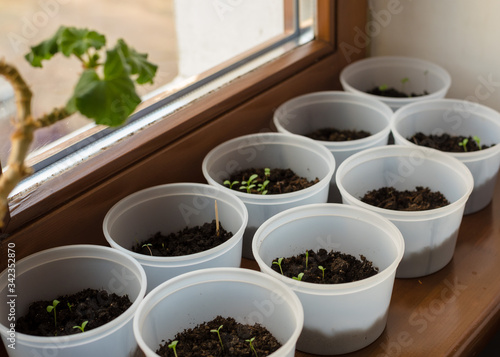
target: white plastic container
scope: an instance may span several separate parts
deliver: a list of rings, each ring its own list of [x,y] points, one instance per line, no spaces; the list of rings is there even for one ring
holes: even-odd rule
[[[494,145],[490,148],[473,152],[447,153],[466,165],[470,170],[474,178],[474,189],[465,207],[465,214],[474,213],[484,208],[491,202],[500,166],[500,113],[486,106],[462,100],[448,99],[441,99],[412,104],[398,110],[393,117],[392,127],[395,143],[415,147],[416,145],[407,139],[418,132],[437,135],[445,133],[452,135],[477,136],[481,139],[481,144]]]
[[[339,166],[336,176],[338,186],[344,203],[366,209],[379,214],[390,220],[400,229],[405,241],[405,253],[396,273],[397,278],[411,278],[424,276],[436,272],[448,264],[453,256],[464,209],[473,187],[473,178],[466,166],[456,159],[444,153],[433,149],[395,145],[369,149],[354,155],[347,159]],[[428,187],[432,191],[440,191],[451,204],[440,208],[422,211],[401,211],[379,208],[360,201],[367,192],[384,187],[393,187],[397,190],[413,190],[418,186]]]
[[[247,135],[230,140],[221,144],[210,151],[205,157],[202,164],[203,174],[208,183],[228,192],[232,192],[243,201],[248,210],[248,225],[243,237],[243,257],[253,259],[251,244],[254,233],[263,222],[275,214],[296,206],[313,203],[323,203],[327,202],[329,186],[335,170],[335,160],[327,148],[315,141],[306,137],[286,135],[281,133],[262,133]],[[248,194],[242,191],[231,190],[221,183],[233,173],[251,167],[256,168],[273,168],[292,169],[296,174],[309,180],[319,179],[319,182],[310,187],[299,191],[281,194],[267,195]]]
[[[212,320],[218,316],[234,318],[239,323],[252,325],[258,323],[267,328],[283,346],[269,356],[278,357],[294,357],[297,339],[302,329],[304,318],[303,310],[299,299],[286,285],[259,272],[246,269],[232,268],[210,268],[187,273],[172,279],[162,284],[149,293],[137,312],[133,324],[135,337],[141,349],[147,357],[157,356],[154,351],[162,344],[184,330]]]
[[[317,140],[328,149],[334,155],[337,167],[349,156],[367,148],[386,145],[389,139],[391,118],[393,113],[390,107],[378,100],[351,93],[339,91],[326,91],[307,94],[294,98],[282,104],[274,113],[273,121],[278,131],[286,134],[307,135],[319,129],[330,128],[341,130],[364,130],[372,134],[362,139],[338,142]],[[341,203],[341,197],[335,182],[335,176],[333,176],[329,190],[328,203]]]
[[[345,67],[340,74],[340,81],[343,88],[346,91],[360,94],[364,96],[377,99],[387,104],[394,110],[396,110],[404,105],[429,99],[444,98],[451,85],[451,77],[445,69],[431,62],[416,58],[396,56],[377,56],[363,59],[355,62]],[[405,98],[393,98],[369,94],[365,92],[381,85],[386,85],[401,91],[403,88],[406,93],[424,93],[426,90],[429,94],[421,96]],[[402,82],[403,78],[409,78],[403,87]]]
[[[156,186],[139,191],[126,197],[114,205],[106,215],[103,224],[104,235],[109,244],[113,247],[137,260],[143,266],[148,278],[148,292],[165,281],[183,273],[198,269],[214,267],[239,267],[241,262],[242,246],[242,237],[248,221],[248,213],[243,203],[234,195],[207,184],[189,183],[175,183]],[[219,219],[225,230],[233,233],[232,237],[225,242],[211,249],[190,255],[165,257],[161,256],[153,256],[136,253],[131,250],[134,245],[149,238],[157,232],[161,232],[166,235],[177,232],[185,228],[201,225],[212,222],[215,218],[215,199],[217,202]]]
[[[15,293],[10,292],[7,278],[8,270],[4,271],[0,277],[1,304],[0,309],[0,330],[4,344],[10,357],[44,356],[71,357],[106,356],[131,356],[138,347],[133,334],[132,319],[146,292],[146,275],[140,264],[128,256],[112,248],[94,245],[70,245],[41,251],[18,261],[15,267]],[[121,296],[127,295],[133,304],[117,318],[102,326],[82,333],[68,336],[50,337],[34,336],[16,332],[12,335],[9,331],[11,321],[7,320],[14,307],[16,319],[26,314],[30,303],[40,300],[51,300],[60,295],[76,293],[86,288],[103,289]],[[15,349],[6,347],[13,342]],[[6,303],[14,301],[11,305]]]
[[[356,207],[340,204],[314,204],[291,209],[276,215],[268,220],[257,230],[253,242],[253,250],[255,258],[262,272],[288,285],[298,296],[304,309],[304,327],[297,343],[297,349],[308,353],[326,355],[349,353],[365,347],[377,339],[385,329],[396,270],[404,251],[404,240],[399,230],[391,222],[379,215]],[[379,273],[371,277],[359,281],[342,284],[317,284],[293,280],[278,273],[271,269],[272,261],[277,258],[295,256],[309,250],[318,251],[320,248],[337,251],[358,257],[361,253],[379,269]]]

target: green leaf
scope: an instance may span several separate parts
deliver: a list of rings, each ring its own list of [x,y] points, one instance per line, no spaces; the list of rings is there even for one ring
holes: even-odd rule
[[[115,48],[106,52],[106,61],[104,64],[104,75],[106,79],[118,78],[125,76],[129,77],[131,73],[131,68],[128,64],[125,58],[119,48],[115,47]]]
[[[94,69],[87,69],[83,73],[75,89],[74,94],[67,105],[68,110],[76,109],[82,114],[90,118],[94,119],[96,123],[109,126],[117,126],[123,124],[141,101],[135,91],[134,83],[125,73],[120,76],[119,75],[109,78],[100,78]]]
[[[130,67],[130,73],[133,75],[138,75],[136,81],[138,84],[153,83],[153,79],[155,75],[157,70],[157,66],[148,61],[147,62],[148,55],[144,53],[139,53],[134,49],[130,47],[121,39],[119,39],[115,48],[119,51],[127,63]]]
[[[59,52],[59,47],[58,45],[59,39],[62,33],[67,27],[61,26],[57,31],[54,36],[42,42],[35,46],[31,47],[31,51],[25,55],[26,60],[34,67],[42,67],[42,61],[50,59],[54,55]]]
[[[95,31],[90,31],[87,29],[78,29],[74,27],[68,27],[61,32],[58,43],[60,47],[60,51],[66,56],[68,57],[72,54],[80,57],[86,53],[91,48],[98,50],[104,46],[105,46],[106,42],[105,36],[100,34]]]

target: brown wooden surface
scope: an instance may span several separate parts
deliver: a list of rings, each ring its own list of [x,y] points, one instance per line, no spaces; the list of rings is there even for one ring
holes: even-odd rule
[[[393,292],[386,329],[376,341],[364,349],[344,356],[416,357],[421,356],[476,356],[500,326],[500,180],[498,180],[493,202],[481,211],[463,218],[453,259],[445,268],[429,276],[412,279],[396,279]],[[254,261],[243,260],[242,267],[258,269]],[[298,351],[295,355],[301,357],[312,356]]]

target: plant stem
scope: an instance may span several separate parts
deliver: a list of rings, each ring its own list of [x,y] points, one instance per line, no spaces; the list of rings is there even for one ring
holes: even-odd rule
[[[7,212],[8,208],[8,196],[21,180],[30,174],[31,170],[25,166],[25,160],[28,154],[30,146],[33,140],[33,134],[38,128],[52,124],[57,121],[64,119],[71,114],[65,108],[54,109],[53,112],[43,116],[37,120],[33,119],[31,112],[31,105],[32,93],[24,80],[16,68],[0,59],[0,75],[3,75],[13,87],[16,99],[17,112],[17,116],[15,120],[15,129],[11,139],[11,151],[8,158],[6,166],[8,167],[0,177],[0,228],[3,227],[3,219]]]

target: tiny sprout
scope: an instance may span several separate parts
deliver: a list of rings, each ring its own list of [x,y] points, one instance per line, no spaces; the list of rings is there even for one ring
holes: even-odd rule
[[[479,149],[480,150],[481,150],[481,146],[480,142],[481,142],[479,137],[478,136],[474,136],[473,139],[476,143]]]
[[[75,305],[73,305],[68,302],[67,301],[67,305],[71,313],[72,311],[72,309],[71,308]]]
[[[244,340],[249,343],[250,347],[253,352],[255,356],[256,357],[258,357],[258,355],[252,343],[255,339],[255,337],[250,338],[252,339]]]
[[[281,265],[282,262],[284,258],[283,257],[279,258],[277,262],[272,261],[274,262],[271,264],[275,264],[279,266],[281,274],[284,275],[283,272]]]
[[[322,272],[322,278],[324,281],[324,276],[326,268],[325,268],[322,266],[318,266],[318,270],[319,268]]]
[[[149,251],[151,256],[153,255],[152,252],[151,248],[149,248],[153,245],[150,243],[146,243],[148,244],[144,244],[142,245],[143,249],[145,246]]]
[[[85,321],[80,325],[82,326],[74,326],[72,327],[80,330],[81,330],[82,334],[83,333],[86,326],[88,322],[89,321]]]
[[[228,180],[226,180],[223,182],[223,186],[224,185],[229,187],[229,189],[233,189],[233,186],[240,183],[238,182],[240,181],[234,181],[232,182]]]
[[[54,316],[54,320],[55,328],[57,328],[56,308],[56,307],[60,302],[57,300],[53,300],[53,301],[52,305],[47,306],[46,310],[47,310],[48,313],[51,313],[53,311]]]
[[[178,343],[178,341],[176,340],[172,341],[168,346],[168,348],[173,349],[173,350],[175,357],[177,357],[176,347]]]
[[[302,272],[300,273],[299,273],[297,277],[292,277],[292,279],[299,281],[301,281],[303,277],[304,273]]]
[[[271,169],[269,168],[264,168],[264,173],[266,178],[270,176],[271,172]]]
[[[464,138],[462,142],[458,143],[458,145],[463,147],[464,152],[468,152],[467,151],[468,138]]]
[[[381,91],[386,91],[388,89],[388,85],[387,84],[383,84],[381,85],[377,88]]]
[[[409,78],[407,77],[405,77],[401,79],[401,82],[403,85],[409,81]]]
[[[306,261],[305,259],[306,269],[308,268],[308,263],[309,253],[307,249],[305,255]]]
[[[223,351],[224,351],[224,347],[222,341],[220,333],[220,331],[223,326],[224,325],[220,325],[218,329],[214,329],[210,330],[210,332],[215,333],[217,333],[218,337],[222,350]]]
[[[242,181],[242,186],[240,186],[240,190],[246,190],[247,193],[250,193],[252,188],[254,188],[256,185],[254,183],[258,176],[257,174],[252,174],[247,181]]]
[[[265,189],[269,183],[269,180],[265,180],[262,184],[258,184],[258,188],[257,191],[259,192],[263,195],[267,194],[268,190]]]

